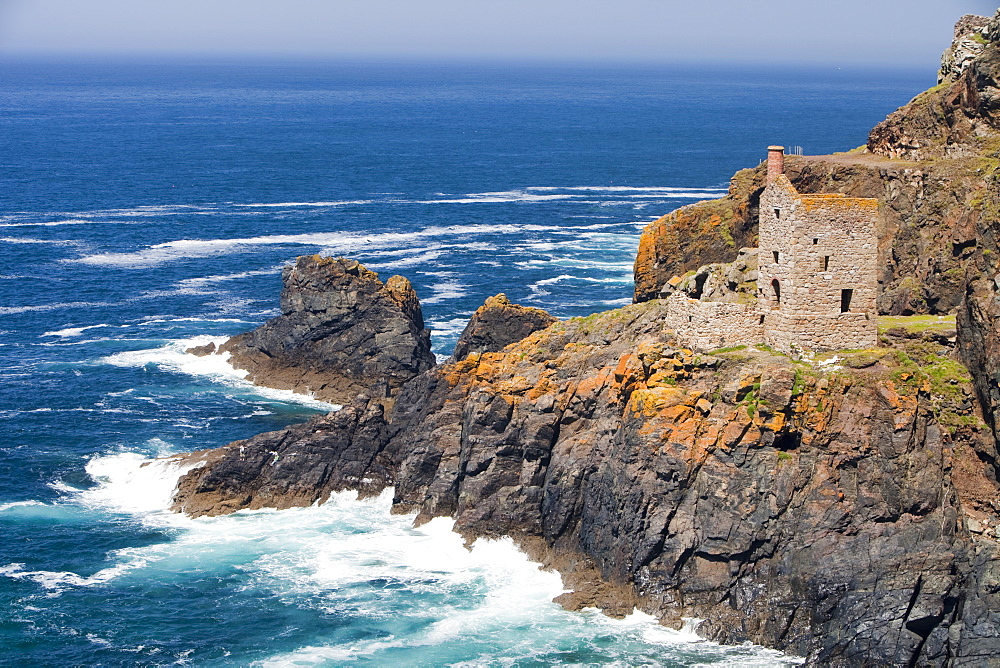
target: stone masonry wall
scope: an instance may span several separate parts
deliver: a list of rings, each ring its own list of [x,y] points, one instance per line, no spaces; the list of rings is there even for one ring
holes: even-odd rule
[[[705,302],[689,298],[683,293],[675,293],[666,300],[667,306],[666,319],[667,327],[674,330],[682,342],[696,350],[710,350],[730,346],[759,344],[763,339],[763,329],[760,322],[760,316],[755,305],[715,302]]]
[[[875,316],[865,313],[845,313],[837,316],[835,326],[831,327],[830,319],[821,319],[808,316],[787,316],[780,314],[770,313],[765,315],[762,342],[777,350],[788,353],[794,350],[823,351],[847,349],[868,349],[877,347],[877,320]]]
[[[872,348],[877,346],[877,238],[878,200],[871,198],[851,198],[838,194],[799,194],[780,168],[781,161],[771,152],[768,157],[775,163],[760,202],[757,305],[703,301],[689,298],[682,290],[667,298],[666,324],[689,347],[706,350],[737,345],[766,344],[782,352]]]
[[[773,180],[761,197],[759,262],[760,266],[760,313],[764,316],[763,335],[765,344],[786,352],[794,348],[813,350],[875,347],[877,343],[876,299],[877,295],[877,237],[874,226],[877,218],[877,199],[850,198],[834,194],[799,195],[785,176],[781,175]]]

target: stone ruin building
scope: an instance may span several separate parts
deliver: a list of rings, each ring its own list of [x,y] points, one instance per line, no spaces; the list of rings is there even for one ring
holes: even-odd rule
[[[766,186],[760,198],[759,237],[756,260],[755,290],[744,299],[733,298],[733,293],[706,297],[699,288],[697,300],[684,290],[672,291],[671,283],[664,287],[668,308],[668,324],[687,345],[704,350],[727,346],[764,344],[784,352],[874,348],[877,344],[877,242],[876,227],[878,200],[871,198],[853,198],[838,194],[799,194],[783,171],[783,146],[768,147]],[[743,250],[740,258],[753,256],[753,251]]]

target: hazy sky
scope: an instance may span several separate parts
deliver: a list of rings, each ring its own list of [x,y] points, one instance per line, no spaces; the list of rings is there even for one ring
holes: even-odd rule
[[[880,63],[932,67],[950,40],[952,23],[964,13],[993,14],[998,0],[565,0],[0,0],[0,54],[148,54],[276,55],[380,58],[387,57],[592,60],[623,61],[721,60],[826,62],[831,64]]]

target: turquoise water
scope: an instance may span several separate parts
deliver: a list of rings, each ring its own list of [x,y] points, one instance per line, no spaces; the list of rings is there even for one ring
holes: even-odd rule
[[[723,194],[732,171],[758,162],[768,143],[802,144],[809,154],[845,150],[864,142],[868,127],[932,82],[905,72],[606,69],[439,65],[247,63],[0,63],[0,248],[0,663],[7,665],[778,665],[795,661],[757,647],[725,648],[700,641],[691,629],[671,631],[638,613],[623,621],[562,610],[550,600],[562,591],[557,575],[540,572],[507,542],[481,542],[468,552],[442,519],[414,529],[411,517],[390,515],[388,497],[360,502],[345,493],[321,507],[193,520],[164,511],[178,471],[168,464],[141,465],[148,458],[215,446],[305,419],[331,407],[304,397],[252,387],[225,364],[184,354],[186,347],[248,330],[276,313],[281,268],[300,253],[353,256],[384,276],[402,272],[415,283],[438,355],[446,356],[472,311],[495,292],[568,318],[630,302],[631,265],[642,226],[676,206]]]

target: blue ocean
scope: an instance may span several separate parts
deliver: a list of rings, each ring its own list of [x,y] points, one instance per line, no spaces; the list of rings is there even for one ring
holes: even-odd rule
[[[192,520],[165,511],[179,471],[154,457],[215,446],[294,423],[334,408],[308,397],[254,387],[218,358],[194,358],[185,349],[251,329],[277,313],[281,268],[302,253],[352,257],[386,278],[399,272],[414,282],[439,358],[447,357],[470,314],[489,296],[503,291],[513,301],[569,318],[630,303],[634,254],[643,225],[678,206],[722,195],[734,170],[758,164],[768,144],[800,145],[808,154],[847,150],[864,143],[870,126],[934,82],[924,73],[870,70],[538,65],[279,62],[8,62],[0,63],[0,650],[0,665],[399,666],[561,665],[774,666],[800,661],[760,647],[723,647],[697,638],[697,619],[674,631],[639,612],[619,621],[594,611],[566,612],[550,600],[563,591],[559,575],[540,570],[506,541],[479,541],[468,551],[445,518],[414,529],[411,516],[390,515],[390,495],[362,501],[346,492],[317,507]]]

